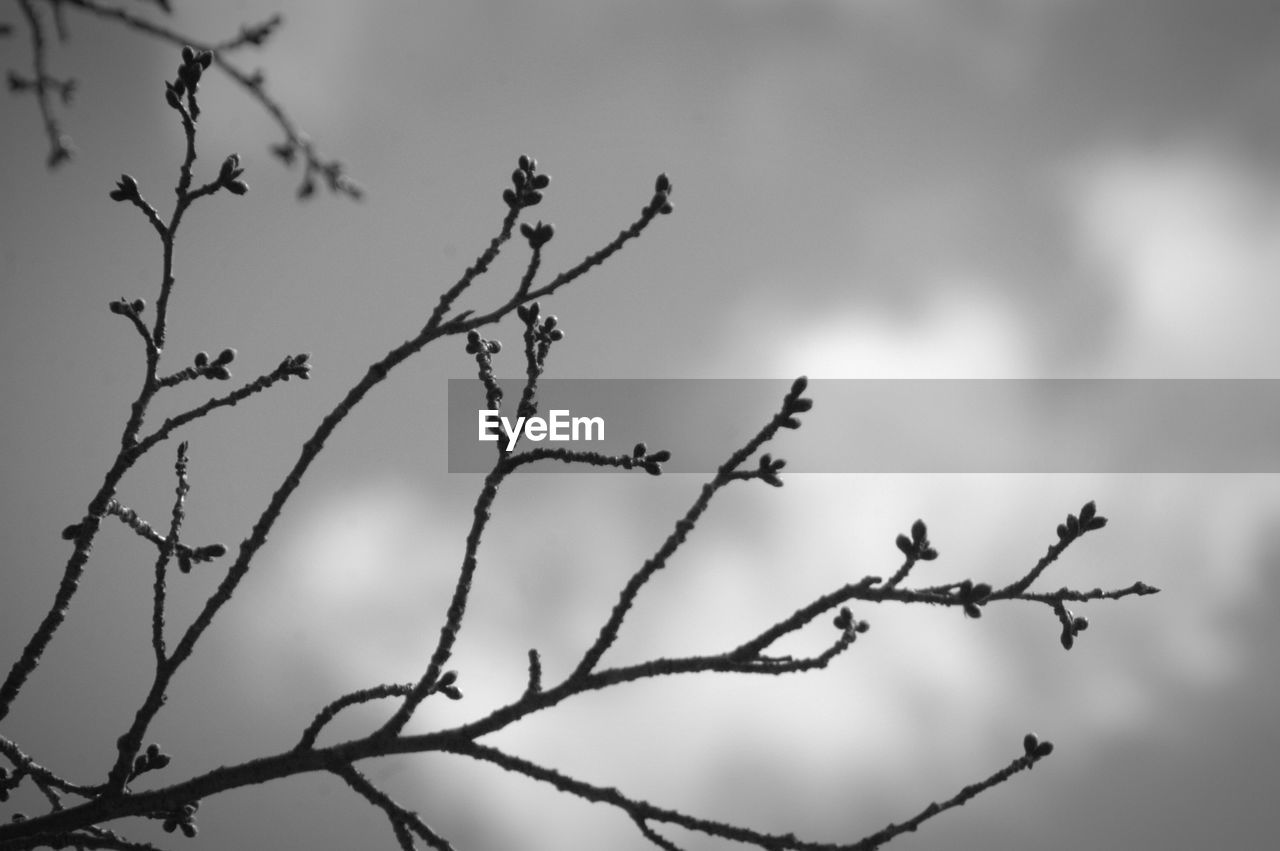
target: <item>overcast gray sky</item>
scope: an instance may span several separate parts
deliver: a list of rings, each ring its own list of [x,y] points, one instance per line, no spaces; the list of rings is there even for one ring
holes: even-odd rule
[[[265,114],[218,74],[202,85],[201,175],[237,150],[253,190],[198,203],[182,226],[168,363],[179,367],[197,350],[236,346],[238,377],[269,370],[287,352],[312,351],[315,374],[191,428],[191,537],[239,542],[318,418],[374,359],[409,336],[496,230],[515,157],[531,153],[555,180],[533,216],[558,225],[543,262],[550,273],[571,265],[635,218],[660,171],[671,175],[675,213],[549,305],[568,334],[550,358],[554,377],[635,378],[1280,378],[1280,289],[1280,7],[1265,0],[972,0],[247,3],[177,3],[174,27],[212,42],[281,10],[286,24],[262,52],[241,56],[326,153],[342,158],[369,192],[364,202],[292,201],[296,179],[266,151],[280,136]],[[1060,749],[1036,770],[895,842],[892,848],[1260,848],[1276,833],[1280,635],[1274,617],[1280,485],[1274,476],[794,475],[782,490],[745,486],[725,495],[638,609],[617,648],[618,660],[725,648],[832,587],[897,566],[893,537],[923,516],[942,555],[919,581],[1015,579],[1040,556],[1063,516],[1093,498],[1112,525],[1080,542],[1045,578],[1046,588],[1158,584],[1161,596],[1081,607],[1094,624],[1068,655],[1049,612],[1003,605],[975,623],[954,612],[861,607],[873,630],[827,672],[799,678],[683,680],[575,702],[495,739],[522,754],[667,805],[832,842],[872,833],[1002,766],[1032,728]],[[49,175],[38,114],[30,97],[6,96],[0,138],[0,399],[0,521],[6,549],[0,608],[0,652],[14,655],[51,599],[69,547],[57,532],[80,515],[114,453],[142,368],[136,336],[105,304],[158,292],[159,242],[142,217],[106,197],[123,171],[163,210],[170,201],[182,135],[161,94],[177,52],[67,10],[71,41],[52,52],[53,72],[80,76],[75,104],[60,114],[79,151],[73,164]],[[478,479],[445,473],[444,380],[475,371],[458,345],[406,365],[339,431],[156,724],[181,774],[284,748],[329,696],[376,682],[414,678],[437,634]],[[541,648],[551,677],[567,671],[630,573],[660,542],[702,483],[699,478],[524,476],[499,497],[457,663],[468,699],[430,712],[422,727],[471,716],[519,692],[527,647]],[[150,554],[122,529],[107,528],[67,625],[4,729],[52,767],[93,780],[146,687]],[[645,848],[626,819],[484,769],[421,758],[370,771],[464,848]],[[301,846],[344,849],[392,839],[365,806],[334,782],[309,780],[205,803],[196,848]],[[169,446],[124,482],[120,499],[161,523],[172,492]],[[519,248],[471,291],[469,305],[497,304],[523,267]],[[25,72],[31,61],[17,10],[4,11],[16,34],[0,43],[2,64]],[[175,595],[181,624],[217,580],[216,566]],[[201,401],[203,382],[161,401],[157,416]],[[842,415],[818,399],[810,420],[817,433]],[[805,443],[805,429],[780,437],[774,455]],[[728,429],[712,417],[687,422],[690,433]],[[516,341],[511,323],[490,335]]]

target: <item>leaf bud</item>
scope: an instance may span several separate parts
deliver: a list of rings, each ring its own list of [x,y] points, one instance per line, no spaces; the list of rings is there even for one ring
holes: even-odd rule
[[[127,174],[123,174],[120,178],[117,184],[117,188],[109,193],[110,198],[118,202],[135,200],[140,198],[139,188],[134,178]]]
[[[919,545],[927,540],[927,527],[922,519],[918,519],[912,524],[911,531],[912,540]]]

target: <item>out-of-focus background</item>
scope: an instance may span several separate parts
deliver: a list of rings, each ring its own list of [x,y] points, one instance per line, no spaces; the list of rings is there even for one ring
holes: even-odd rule
[[[342,157],[369,192],[364,202],[292,200],[297,180],[266,151],[280,136],[264,113],[218,73],[202,84],[199,175],[239,151],[252,192],[196,204],[180,232],[168,365],[180,369],[195,351],[238,347],[237,379],[268,371],[288,352],[312,351],[315,373],[192,426],[188,541],[240,541],[316,421],[375,358],[410,335],[497,229],[515,157],[529,152],[555,180],[532,216],[557,223],[545,268],[565,269],[635,218],[662,171],[673,179],[675,214],[547,305],[568,333],[549,362],[556,377],[1277,378],[1280,242],[1280,8],[1267,0],[1104,0],[329,3],[283,1],[177,5],[172,26],[211,43],[280,11],[286,23],[261,52],[241,56],[326,153]],[[1051,760],[893,844],[899,849],[1268,848],[1276,831],[1280,632],[1275,625],[1280,485],[1273,476],[794,475],[783,488],[736,486],[715,502],[688,544],[646,591],[607,662],[726,649],[841,583],[895,569],[894,536],[922,516],[943,558],[919,568],[918,582],[1015,579],[1037,560],[1065,514],[1093,498],[1112,524],[1078,543],[1042,580],[1046,588],[1158,584],[1160,596],[1078,607],[1093,625],[1069,654],[1044,608],[992,605],[978,622],[951,611],[856,607],[873,629],[827,671],[802,677],[673,679],[579,699],[492,738],[511,751],[667,806],[820,841],[852,840],[904,819],[1009,761],[1030,729],[1058,745]],[[73,108],[59,111],[79,153],[52,175],[34,99],[7,95],[0,135],[0,400],[0,645],[6,670],[52,599],[69,547],[58,531],[78,518],[110,461],[142,371],[139,339],[106,303],[157,294],[160,242],[140,214],[106,197],[124,171],[163,212],[171,202],[182,134],[162,95],[178,51],[66,8],[71,41],[51,48],[52,72],[80,78]],[[445,473],[445,379],[474,373],[460,345],[437,347],[399,369],[332,438],[237,596],[175,686],[153,734],[175,758],[166,779],[290,747],[311,715],[334,695],[378,682],[414,680],[435,642],[479,478]],[[545,475],[518,477],[499,496],[455,663],[466,699],[426,705],[415,729],[462,721],[520,693],[528,647],[541,649],[549,681],[565,674],[598,628],[627,576],[659,543],[702,484],[698,477]],[[107,524],[67,623],[3,727],[45,765],[86,782],[99,782],[148,683],[151,550],[120,525]],[[487,767],[431,756],[361,766],[463,849],[647,848],[626,818]],[[386,823],[335,779],[313,776],[205,801],[191,848],[392,846]],[[124,481],[119,498],[163,527],[173,489],[171,441]],[[174,580],[170,631],[185,625],[221,575],[217,564]],[[515,285],[525,253],[517,243],[464,303],[494,305]],[[11,6],[0,62],[23,73],[31,67],[23,20]],[[162,398],[152,418],[186,409],[222,387],[200,382]],[[391,708],[379,705],[342,717],[330,735],[355,735]],[[811,651],[831,639],[824,622],[792,647]],[[804,428],[771,446],[777,456],[806,440]],[[710,417],[687,422],[690,433],[727,428]],[[512,322],[489,335],[516,340]]]

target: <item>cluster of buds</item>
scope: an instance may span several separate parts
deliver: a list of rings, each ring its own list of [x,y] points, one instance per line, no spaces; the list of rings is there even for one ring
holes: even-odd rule
[[[197,51],[189,46],[182,48],[182,62],[179,66],[176,79],[172,82],[166,81],[166,101],[171,108],[182,111],[182,98],[186,96],[192,120],[197,119],[199,111],[195,101],[195,97],[202,74],[212,65],[213,53],[206,50]]]
[[[450,670],[441,675],[433,691],[439,692],[443,694],[451,700],[460,700],[463,696],[460,690],[456,684],[458,676],[456,671]]]
[[[843,606],[833,621],[834,625],[848,636],[851,643],[857,635],[866,633],[870,629],[870,625],[867,621],[855,620],[849,608]]]
[[[785,459],[774,459],[768,452],[760,456],[756,476],[767,483],[775,487],[783,487],[783,482],[777,474],[786,464]]]
[[[236,195],[244,195],[248,190],[250,186],[240,178],[244,171],[240,164],[240,160],[238,154],[233,153],[226,158],[222,164],[219,173],[217,182],[219,186],[226,189]]]
[[[1065,650],[1070,650],[1074,645],[1076,637],[1082,632],[1088,629],[1089,625],[1088,619],[1082,616],[1076,616],[1060,602],[1054,609],[1062,626],[1060,641]]]
[[[554,234],[554,225],[549,223],[545,224],[540,219],[534,226],[527,223],[522,223],[520,229],[532,249],[537,250],[550,241]]]
[[[1074,514],[1068,514],[1065,522],[1057,526],[1057,533],[1060,543],[1065,545],[1087,532],[1103,528],[1108,523],[1107,518],[1097,515],[1095,502],[1091,501],[1083,505],[1078,517]]]
[[[1046,741],[1040,741],[1034,733],[1027,733],[1024,737],[1023,744],[1025,756],[1033,761],[1046,757],[1052,753],[1054,749],[1052,742]]]
[[[142,201],[140,191],[135,179],[131,176],[127,174],[123,174],[117,183],[117,187],[108,194],[113,201],[122,202],[126,201],[136,203]]]
[[[310,353],[300,353],[299,354],[287,356],[282,362],[279,368],[282,372],[282,377],[286,382],[291,377],[297,377],[304,380],[308,380],[310,376],[311,366],[309,362]]]
[[[992,587],[986,583],[975,583],[967,579],[959,583],[953,591],[953,595],[962,606],[966,616],[977,619],[981,617],[982,611],[979,604],[992,593]]]
[[[518,305],[516,309],[517,315],[526,327],[525,337],[526,343],[533,355],[536,364],[540,366],[544,363],[552,343],[564,340],[564,332],[559,326],[558,318],[554,315],[549,315],[542,319],[540,312],[540,304],[535,301],[525,305]]]
[[[651,214],[670,214],[673,210],[673,206],[670,200],[672,185],[670,180],[666,174],[662,172],[655,181],[655,192],[647,209]]]
[[[171,833],[179,829],[188,838],[194,838],[199,831],[193,820],[199,807],[199,802],[194,801],[186,804],[179,808],[161,815],[163,821],[162,825],[164,832]]]
[[[189,573],[192,569],[194,564],[212,561],[226,555],[227,547],[220,543],[216,543],[190,549],[183,549],[178,554],[179,568],[182,573]]]
[[[503,191],[503,199],[511,209],[519,209],[539,204],[543,197],[542,191],[549,185],[551,179],[548,175],[537,173],[537,160],[526,155],[520,155],[518,162],[518,167],[512,174],[512,186]],[[551,239],[549,234],[545,239]]]
[[[127,300],[122,298],[109,303],[109,310],[114,314],[132,317],[137,317],[145,310],[146,304],[144,299]]]
[[[503,397],[503,392],[493,372],[492,357],[500,352],[502,347],[499,340],[485,340],[477,330],[472,329],[467,333],[466,353],[473,355],[479,369],[479,377],[486,390],[486,399],[489,410],[497,410]]]
[[[130,777],[132,779],[146,772],[161,769],[168,765],[171,760],[170,756],[162,752],[158,744],[153,743],[148,746],[144,752],[135,757]]]
[[[936,559],[938,555],[937,551],[933,548],[927,536],[927,527],[923,520],[918,519],[912,524],[910,537],[904,534],[898,534],[895,543],[907,558],[913,561],[930,561]]]
[[[478,354],[497,355],[501,350],[501,343],[497,340],[487,340],[483,338],[479,332],[475,330],[470,330],[467,335],[467,342],[464,350],[469,354]]]
[[[671,459],[671,453],[667,450],[660,450],[650,454],[645,443],[639,441],[633,449],[632,460],[634,466],[639,466],[651,475],[657,476],[661,474],[661,465]]]
[[[193,364],[198,374],[210,379],[219,380],[227,380],[231,378],[231,372],[227,367],[235,358],[238,352],[233,348],[225,348],[211,361],[207,352],[201,351],[194,356]]]
[[[809,411],[813,406],[813,399],[801,397],[807,386],[807,380],[806,376],[799,376],[795,381],[784,399],[783,408],[777,423],[780,427],[791,429],[798,429],[802,423],[795,415]]]

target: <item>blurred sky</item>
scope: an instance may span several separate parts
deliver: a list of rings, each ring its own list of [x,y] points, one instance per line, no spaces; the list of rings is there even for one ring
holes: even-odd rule
[[[176,5],[174,28],[211,42],[280,10],[286,24],[262,52],[241,56],[326,153],[344,158],[367,200],[293,202],[296,179],[266,151],[280,136],[264,113],[221,75],[202,84],[201,176],[238,150],[253,191],[201,201],[183,221],[167,364],[176,370],[197,350],[238,347],[237,377],[268,371],[288,352],[312,351],[315,373],[192,426],[188,540],[240,541],[319,418],[374,359],[410,335],[497,229],[515,157],[529,152],[555,180],[534,215],[558,225],[544,261],[548,273],[570,266],[636,217],[660,171],[672,176],[675,214],[549,304],[568,333],[549,363],[556,377],[1279,378],[1280,168],[1280,7],[1270,0],[703,0],[699,2],[246,2]],[[1053,758],[891,848],[1267,848],[1276,831],[1280,634],[1275,625],[1280,485],[1273,476],[791,475],[785,488],[730,488],[641,601],[609,660],[723,650],[839,584],[895,569],[894,536],[923,516],[943,558],[920,568],[919,582],[1014,579],[1036,561],[1065,514],[1094,498],[1112,525],[1080,542],[1044,577],[1045,588],[1158,584],[1161,596],[1079,607],[1094,624],[1068,655],[1047,610],[995,605],[976,623],[949,612],[857,607],[873,630],[826,672],[802,677],[680,679],[578,699],[492,739],[520,754],[670,806],[822,841],[851,840],[908,817],[1009,761],[1030,729],[1059,745]],[[106,303],[157,294],[160,244],[142,217],[106,197],[123,171],[166,211],[182,133],[161,95],[177,51],[67,10],[71,41],[52,51],[53,73],[79,76],[75,106],[59,113],[79,152],[73,164],[48,174],[39,116],[30,97],[6,97],[0,139],[0,364],[0,522],[7,552],[0,595],[0,649],[13,658],[49,604],[70,548],[57,533],[80,515],[112,457],[142,370],[139,341]],[[458,345],[438,347],[398,370],[332,438],[221,623],[176,682],[154,734],[174,753],[173,777],[291,746],[309,717],[332,696],[380,681],[417,678],[446,606],[479,478],[445,473],[444,381],[475,370]],[[657,546],[702,484],[698,477],[520,476],[499,495],[456,664],[466,700],[425,710],[421,728],[472,717],[520,692],[528,647],[542,650],[548,679],[567,673],[632,570]],[[69,619],[4,728],[50,768],[97,782],[148,683],[149,552],[121,527],[106,526]],[[642,848],[645,842],[617,814],[453,758],[368,765],[369,774],[464,848]],[[193,848],[390,846],[388,827],[335,780],[308,778],[205,802]],[[123,483],[120,499],[162,524],[172,495],[172,444],[165,444]],[[467,306],[496,305],[517,279],[525,253],[515,246],[467,296]],[[219,577],[217,565],[175,584],[171,628],[186,623]],[[16,35],[0,42],[5,68],[31,67],[21,17],[5,9]],[[153,420],[203,401],[203,382],[160,399]],[[378,706],[334,725],[350,735],[381,718]],[[779,456],[806,439],[803,428],[770,447]],[[831,637],[820,629],[794,645],[811,651]],[[725,428],[712,418],[687,423],[691,433]],[[813,427],[842,414],[815,403]],[[512,323],[489,335],[515,341]]]

